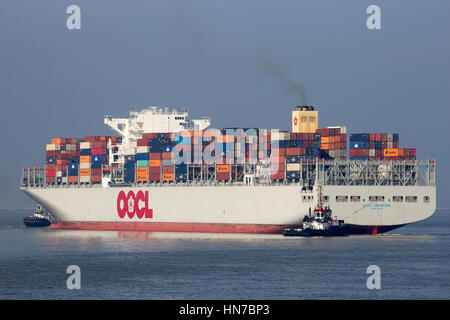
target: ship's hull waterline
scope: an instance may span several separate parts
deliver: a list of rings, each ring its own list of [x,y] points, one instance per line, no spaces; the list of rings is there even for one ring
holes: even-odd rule
[[[51,228],[91,230],[121,230],[144,231],[186,232],[245,233],[281,233],[286,228],[300,227],[305,214],[315,207],[314,193],[303,192],[298,185],[244,186],[175,186],[109,187],[70,187],[22,188],[26,194],[49,210],[55,218]],[[434,213],[436,206],[435,186],[334,186],[324,185],[323,191],[328,200],[325,204],[329,205],[338,219],[343,219],[350,229],[350,233],[382,233],[404,225],[425,219]],[[393,196],[415,197],[415,202],[393,202]],[[384,201],[369,201],[371,196],[383,197]],[[339,196],[348,196],[347,201],[337,202]],[[359,196],[360,201],[354,202],[350,200],[352,196]]]

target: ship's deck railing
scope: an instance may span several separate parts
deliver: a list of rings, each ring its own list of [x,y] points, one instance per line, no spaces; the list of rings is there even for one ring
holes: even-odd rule
[[[188,165],[187,170],[188,174],[187,181],[179,182],[174,181],[140,182],[127,183],[122,180],[120,167],[113,170],[111,182],[107,185],[111,187],[140,186],[151,186],[155,187],[166,186],[275,186],[297,185],[306,188],[312,188],[314,184],[349,186],[435,186],[435,168],[436,164],[434,160],[410,161],[304,161],[300,162],[299,179],[293,179],[271,180],[268,176],[260,177],[256,174],[258,165],[233,165],[237,173],[233,177],[230,173],[230,181],[217,181],[216,176],[215,165]],[[21,188],[32,187],[39,188],[78,187],[82,188],[91,187],[102,187],[103,183],[67,183],[51,184],[46,182],[45,168],[24,168],[22,171]],[[243,182],[245,174],[254,177],[250,183]]]

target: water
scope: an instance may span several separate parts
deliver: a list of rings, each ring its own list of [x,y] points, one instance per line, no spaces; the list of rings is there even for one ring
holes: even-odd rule
[[[341,238],[285,238],[280,235],[253,235],[129,232],[91,231],[72,231],[25,228],[21,226],[22,213],[0,211],[0,299],[450,299],[450,212],[440,211],[427,220],[398,229],[384,235],[372,236],[353,236]],[[81,290],[68,290],[66,284],[66,267],[76,264],[81,268]],[[369,265],[378,265],[381,270],[381,290],[369,290],[365,284],[369,275],[365,272]]]

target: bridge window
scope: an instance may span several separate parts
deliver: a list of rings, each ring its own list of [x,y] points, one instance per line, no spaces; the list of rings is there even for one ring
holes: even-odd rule
[[[322,201],[327,202],[329,201],[329,196],[323,196],[322,199]]]
[[[405,198],[405,202],[417,202],[417,196],[406,196]]]
[[[361,201],[361,197],[359,196],[351,196],[351,202],[360,202]]]
[[[403,202],[403,196],[393,196],[393,201],[396,202]]]
[[[430,201],[430,197],[428,196],[424,196],[424,201],[425,203],[429,203]]]
[[[336,196],[336,202],[347,202],[348,200],[348,196]]]
[[[384,196],[369,196],[369,201],[374,202],[383,202],[384,200]]]

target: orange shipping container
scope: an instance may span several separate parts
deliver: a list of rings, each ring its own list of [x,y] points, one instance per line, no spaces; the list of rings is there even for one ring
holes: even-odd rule
[[[398,157],[399,155],[399,149],[384,149],[384,157]]]
[[[162,176],[162,180],[165,181],[173,181],[174,179],[174,174],[172,173],[163,173]]]
[[[52,138],[51,140],[51,144],[60,144],[62,143],[62,139],[60,138]]]
[[[218,136],[217,142],[219,143],[223,143],[234,142],[234,140],[235,136],[233,135],[220,135],[222,136]]]
[[[300,155],[300,148],[288,148],[286,152],[287,156],[293,156]]]
[[[136,171],[138,175],[143,175],[147,176],[148,172],[148,167],[138,167],[137,166]]]
[[[161,163],[161,160],[149,160],[149,167],[160,167]]]
[[[182,131],[180,135],[182,136],[180,137],[193,137],[193,131]]]
[[[89,176],[90,174],[90,169],[80,169],[80,176]]]
[[[217,165],[217,173],[222,173],[229,172],[230,170],[230,165]]]
[[[80,156],[80,163],[87,163],[91,162],[91,156]]]
[[[137,167],[136,181],[137,180],[139,182],[147,181],[148,179],[148,167]]]
[[[330,137],[321,137],[321,144],[328,144],[330,140]]]

